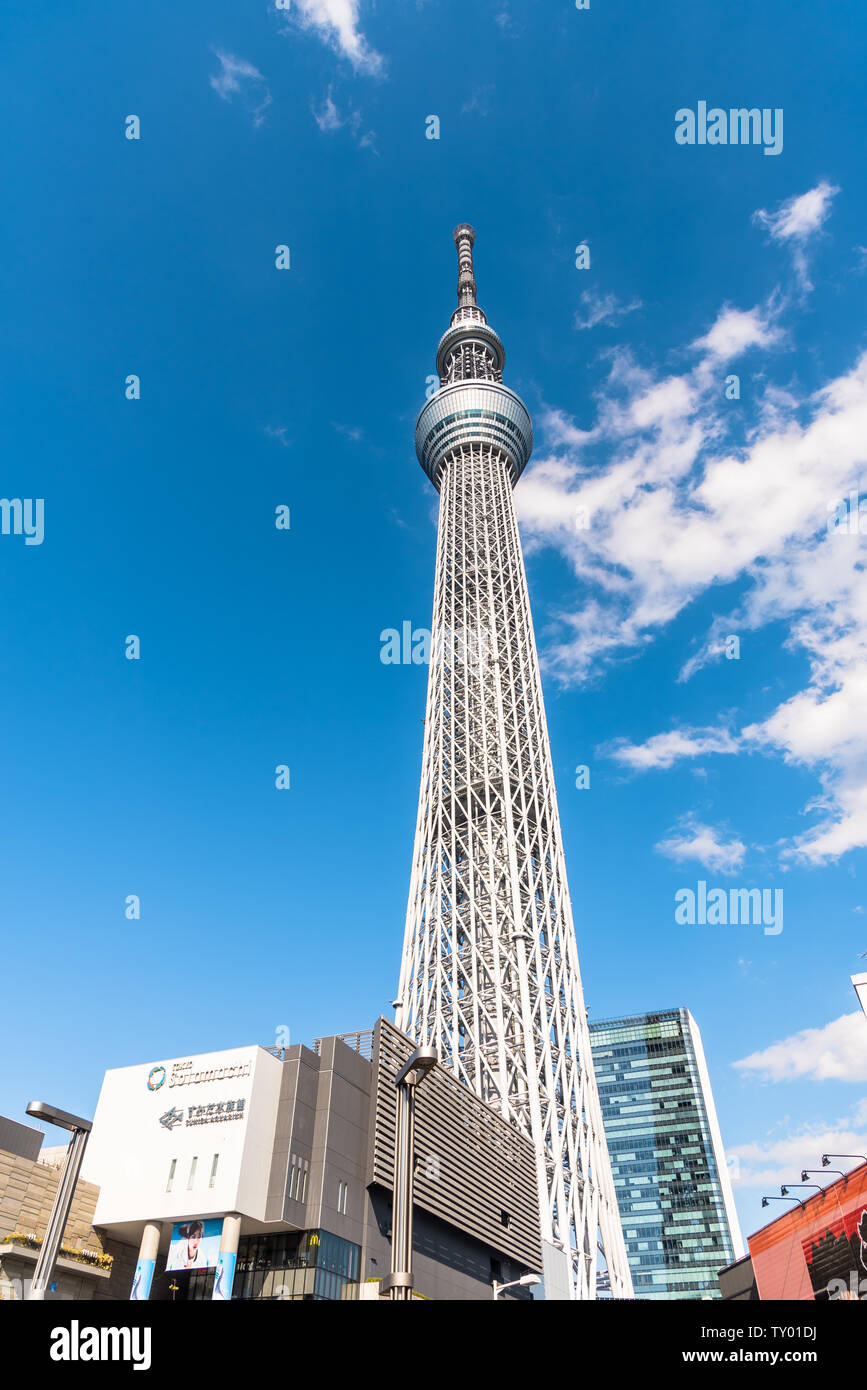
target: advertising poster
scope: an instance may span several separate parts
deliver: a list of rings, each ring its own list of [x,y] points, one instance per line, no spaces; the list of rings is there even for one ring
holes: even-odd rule
[[[802,1250],[807,1267],[813,1292],[816,1298],[828,1297],[836,1284],[847,1288],[852,1282],[858,1290],[867,1275],[867,1209],[862,1195],[851,1209],[842,1211],[835,1219],[829,1219],[802,1241]]]
[[[155,1267],[155,1259],[138,1259],[130,1297],[130,1301],[148,1301]]]
[[[202,1220],[175,1223],[172,1230],[172,1236],[166,1266],[166,1272],[211,1268],[217,1266],[222,1229],[222,1219]]]
[[[229,1301],[231,1297],[236,1261],[236,1251],[220,1251],[215,1276],[212,1300]]]

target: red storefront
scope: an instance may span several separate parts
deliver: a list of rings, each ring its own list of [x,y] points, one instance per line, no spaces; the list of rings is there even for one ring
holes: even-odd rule
[[[813,1300],[834,1297],[856,1297],[867,1295],[867,1163],[819,1193],[814,1195],[750,1237],[748,1244],[759,1297],[764,1300]]]

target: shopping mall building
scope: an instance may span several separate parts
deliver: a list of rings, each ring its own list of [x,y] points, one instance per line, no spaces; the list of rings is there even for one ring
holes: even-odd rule
[[[378,1296],[378,1282],[389,1273],[396,1102],[395,1078],[415,1044],[382,1018],[373,1030],[280,1049],[252,1046],[194,1057],[158,1058],[105,1073],[81,1177],[99,1189],[92,1227],[114,1249],[127,1249],[134,1274],[113,1297],[161,1300],[241,1299],[332,1300]],[[493,1281],[506,1282],[543,1269],[533,1145],[439,1065],[417,1089],[415,1132],[414,1284],[417,1295],[435,1299],[491,1299]],[[548,1297],[555,1295],[563,1254],[547,1249]],[[520,1287],[509,1296],[530,1297]]]

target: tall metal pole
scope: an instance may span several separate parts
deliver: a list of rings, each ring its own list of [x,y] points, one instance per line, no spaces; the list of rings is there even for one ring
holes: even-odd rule
[[[395,1156],[394,1169],[391,1273],[383,1282],[382,1291],[393,1301],[410,1301],[413,1289],[412,1255],[415,1089],[436,1064],[437,1056],[434,1047],[417,1047],[395,1078],[396,1094]]]
[[[45,1293],[53,1275],[62,1239],[72,1202],[88,1138],[89,1126],[87,1130],[78,1128],[74,1129],[40,1253],[33,1278],[30,1295],[31,1300],[44,1301]]]
[[[411,1276],[412,1226],[412,1172],[414,1156],[414,1081],[407,1080],[397,1088],[397,1123],[392,1248],[392,1284],[390,1295],[393,1300],[404,1301],[412,1298],[412,1287],[397,1281],[404,1275]]]

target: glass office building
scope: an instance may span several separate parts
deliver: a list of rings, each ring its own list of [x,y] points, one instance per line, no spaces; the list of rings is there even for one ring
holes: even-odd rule
[[[699,1030],[689,1011],[683,1008],[590,1023],[593,1060],[621,1218],[636,1297],[654,1299],[721,1297],[717,1272],[744,1252]]]

